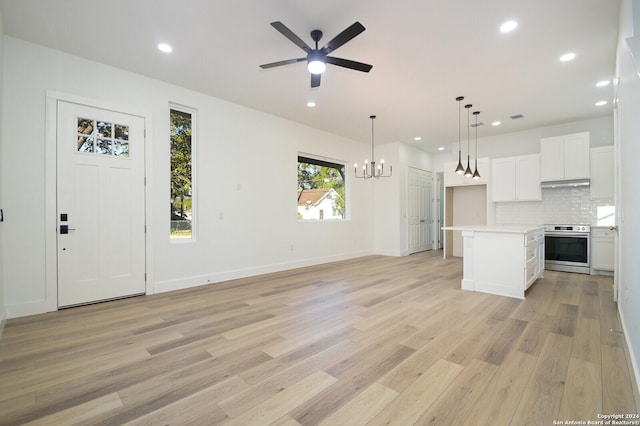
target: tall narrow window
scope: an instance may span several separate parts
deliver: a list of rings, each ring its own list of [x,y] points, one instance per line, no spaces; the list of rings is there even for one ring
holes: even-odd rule
[[[298,156],[298,175],[297,214],[299,219],[314,220],[325,220],[329,219],[340,220],[345,218],[345,165],[320,159]]]
[[[193,202],[192,153],[194,138],[193,130],[194,114],[188,111],[170,108],[170,156],[171,178],[170,187],[171,219],[170,239],[193,239]]]

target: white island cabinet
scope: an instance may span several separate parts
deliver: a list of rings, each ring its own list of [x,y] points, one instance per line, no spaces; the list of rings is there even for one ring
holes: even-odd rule
[[[540,225],[481,225],[477,226],[455,226],[442,228],[446,231],[461,231],[463,239],[463,277],[461,285],[462,290],[475,291],[516,298],[524,299],[526,290],[539,278],[543,278],[544,266],[544,227]]]

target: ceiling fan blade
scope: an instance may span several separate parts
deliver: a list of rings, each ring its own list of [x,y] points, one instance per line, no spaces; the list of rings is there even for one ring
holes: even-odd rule
[[[350,60],[340,58],[332,57],[327,56],[325,59],[327,63],[347,68],[355,70],[364,72],[368,72],[372,69],[372,65]]]
[[[321,49],[327,54],[337,49],[361,33],[366,29],[360,22],[356,22],[343,31],[326,44],[326,45]]]
[[[321,74],[311,74],[311,86],[312,88],[320,86]]]
[[[270,24],[283,35],[307,53],[313,49],[309,46],[300,38],[281,22],[277,21]]]
[[[275,67],[285,65],[306,61],[306,58],[296,58],[298,59],[293,59],[280,61],[261,65],[259,66],[263,69],[266,69]]]

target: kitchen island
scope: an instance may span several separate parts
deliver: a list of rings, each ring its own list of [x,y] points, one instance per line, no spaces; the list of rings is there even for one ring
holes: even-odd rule
[[[543,278],[544,264],[544,225],[474,225],[472,226],[459,226],[443,227],[443,231],[461,231],[463,239],[463,277],[461,285],[462,290],[475,291],[516,298],[524,299],[526,290],[539,278]]]

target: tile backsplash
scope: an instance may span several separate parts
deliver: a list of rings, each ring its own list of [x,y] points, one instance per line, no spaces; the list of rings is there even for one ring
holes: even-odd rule
[[[613,200],[590,200],[590,187],[564,187],[560,188],[548,188],[542,189],[543,201],[519,202],[498,202],[495,207],[496,223],[501,224],[568,224],[613,225]]]

